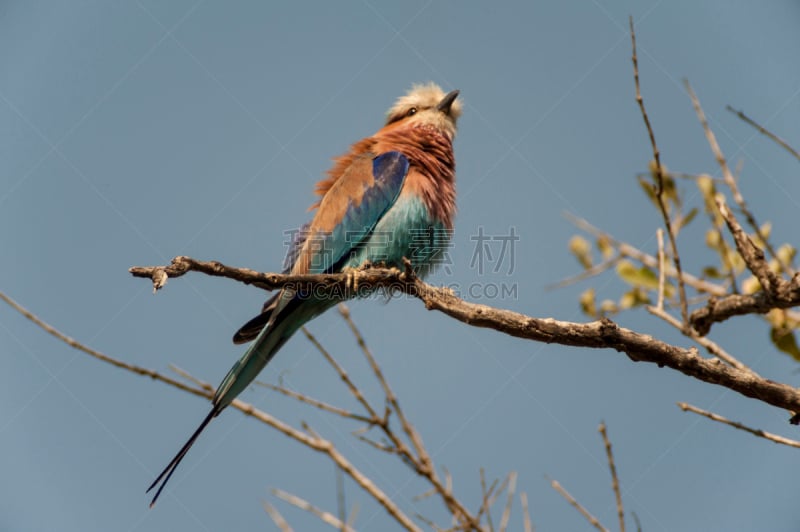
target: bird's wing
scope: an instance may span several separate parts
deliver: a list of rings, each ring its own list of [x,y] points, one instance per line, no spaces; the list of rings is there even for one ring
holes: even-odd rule
[[[287,257],[286,272],[296,274],[328,273],[336,270],[372,231],[385,212],[394,204],[401,190],[409,169],[409,161],[403,154],[393,151],[376,156],[372,152],[358,156],[324,196],[312,221],[295,234]],[[289,301],[282,292],[272,297],[265,303],[261,314],[247,322],[234,336],[234,343],[242,343],[253,340],[265,325],[273,319],[276,310],[282,309]]]

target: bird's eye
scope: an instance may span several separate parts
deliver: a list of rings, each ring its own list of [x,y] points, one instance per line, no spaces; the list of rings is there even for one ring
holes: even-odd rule
[[[408,110],[407,115],[408,116],[412,116],[417,113],[417,109],[416,107],[412,107]]]

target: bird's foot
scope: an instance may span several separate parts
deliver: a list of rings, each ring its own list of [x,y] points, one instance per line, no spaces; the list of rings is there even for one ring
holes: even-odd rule
[[[345,267],[342,272],[346,275],[346,282],[345,286],[348,292],[358,293],[358,286],[359,278],[362,272],[361,272],[360,268]]]

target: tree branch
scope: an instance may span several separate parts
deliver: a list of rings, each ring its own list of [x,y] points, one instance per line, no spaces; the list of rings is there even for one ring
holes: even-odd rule
[[[734,109],[731,105],[727,105],[726,110],[738,116],[742,120],[756,129],[760,133],[768,137],[782,147],[800,161],[800,153],[791,146],[784,140],[775,134],[765,128],[745,114],[743,111]]]
[[[738,251],[748,268],[759,281],[764,290],[752,295],[731,294],[719,299],[711,297],[705,307],[693,311],[689,321],[701,336],[707,334],[714,323],[723,321],[733,316],[758,313],[763,314],[775,308],[784,309],[800,305],[800,274],[795,273],[789,281],[772,271],[765,259],[764,252],[753,243],[728,207],[723,196],[719,194],[716,198],[717,205],[734,239]]]
[[[313,450],[325,454],[345,473],[380,504],[401,526],[410,531],[420,531],[419,527],[368,477],[359,470],[336,448],[332,442],[323,438],[305,433],[240,399],[236,399],[231,403],[231,407],[264,423]],[[137,374],[149,377],[206,399],[213,399],[213,386],[192,377],[188,377],[199,386],[196,388],[162,375],[155,371],[121,361],[92,349],[61,333],[51,326],[44,322],[0,291],[0,298],[24,316],[49,333],[72,347],[104,362]],[[186,374],[178,370],[182,374]]]
[[[492,329],[512,336],[535,341],[578,347],[613,349],[627,354],[632,360],[666,366],[708,383],[724,386],[741,394],[790,411],[800,411],[800,392],[794,387],[757,376],[745,370],[727,366],[716,359],[707,359],[700,356],[695,348],[682,348],[620,326],[609,319],[580,323],[561,321],[550,318],[536,318],[512,311],[464,301],[447,288],[431,286],[413,275],[412,271],[370,267],[357,271],[360,296],[379,287],[388,287],[422,300],[427,309],[439,311],[468,325]],[[190,271],[206,271],[210,263],[214,265],[214,275],[230,278],[250,284],[267,280],[273,288],[300,284],[310,288],[316,297],[348,295],[349,274],[335,274],[296,276],[256,272],[252,270],[228,267],[217,262],[206,263],[185,257],[176,257],[171,264],[181,264],[179,276]],[[142,278],[161,271],[169,275],[169,267],[131,268]]]
[[[684,411],[689,411],[721,423],[726,424],[743,431],[748,432],[756,436],[781,444],[796,448],[800,448],[800,441],[793,440],[758,429],[754,429],[743,424],[726,418],[715,413],[704,410],[684,402],[680,402],[676,404]]]
[[[655,136],[641,95],[635,33],[632,15],[629,19],[632,49],[632,57],[635,88],[635,97],[640,109],[649,136],[654,158],[654,171],[656,182],[655,196],[666,228],[672,253],[672,257],[677,274],[682,321],[688,326],[688,303],[683,278],[681,262],[676,240],[676,236],[667,207],[664,191],[665,172],[660,159],[660,152],[657,146]]]

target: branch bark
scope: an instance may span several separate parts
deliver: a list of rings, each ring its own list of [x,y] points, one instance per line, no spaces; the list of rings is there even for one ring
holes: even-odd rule
[[[467,302],[459,298],[449,289],[430,285],[417,278],[409,268],[404,270],[369,267],[352,273],[297,276],[257,272],[247,269],[230,267],[218,262],[205,262],[186,257],[176,257],[168,267],[135,267],[130,270],[134,276],[152,278],[155,283],[164,276],[175,277],[193,271],[207,273],[266,288],[305,287],[317,297],[348,297],[363,296],[380,287],[389,288],[420,299],[428,310],[436,310],[468,325],[492,329],[516,337],[536,341],[578,347],[612,349],[627,354],[633,361],[654,363],[661,367],[666,366],[701,381],[726,387],[743,395],[792,412],[800,412],[800,389],[764,378],[742,369],[731,367],[718,360],[701,357],[695,347],[685,348],[672,345],[647,335],[620,326],[608,318],[585,323],[561,321],[550,318],[536,318],[508,310]],[[353,283],[353,275],[358,279]]]

